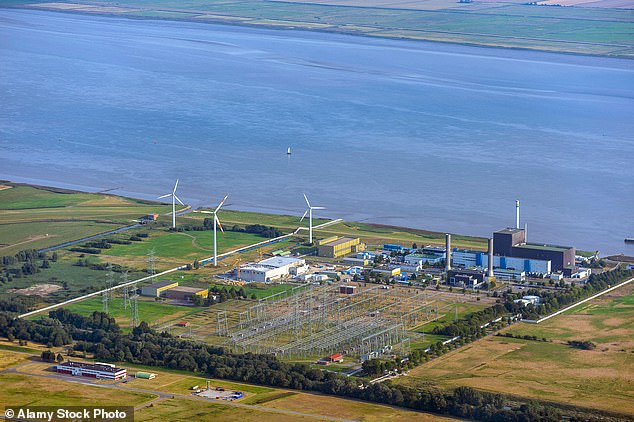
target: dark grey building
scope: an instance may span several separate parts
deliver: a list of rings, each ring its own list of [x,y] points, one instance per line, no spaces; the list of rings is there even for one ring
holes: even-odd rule
[[[494,232],[493,236],[494,250],[494,255],[530,259],[551,260],[551,271],[564,271],[564,269],[570,270],[575,264],[575,248],[573,247],[534,243],[527,243],[525,229],[507,228]]]

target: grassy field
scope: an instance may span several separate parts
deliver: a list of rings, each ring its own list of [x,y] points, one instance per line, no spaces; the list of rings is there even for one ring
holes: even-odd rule
[[[140,321],[145,321],[152,326],[159,324],[193,315],[205,309],[197,307],[180,306],[157,302],[147,298],[141,298],[138,302],[138,312]],[[122,299],[119,294],[109,301],[108,307],[109,315],[115,318],[118,324],[123,328],[129,328],[130,324],[131,314],[130,308],[124,309]],[[73,312],[86,316],[90,315],[95,311],[102,311],[102,301],[101,297],[87,299],[81,302],[72,304],[64,307]]]
[[[39,249],[107,231],[130,224],[137,218],[150,213],[164,214],[170,211],[170,206],[126,198],[100,194],[82,193],[9,184],[4,183],[11,188],[0,190],[0,255],[10,255],[25,249]]]
[[[444,233],[415,229],[354,222],[342,222],[322,229],[315,229],[315,235],[318,239],[329,237],[334,235],[359,237],[366,242],[373,245],[381,245],[385,243],[396,243],[410,248],[413,242],[421,246],[427,244],[444,244]],[[286,232],[292,231],[301,225],[308,227],[303,223],[299,223],[299,217],[282,215],[263,214],[228,210],[224,210],[222,220],[226,227],[235,224],[243,225],[250,224],[261,224],[278,228]],[[457,235],[453,235],[452,240],[453,244],[457,247],[486,249],[486,239],[482,238]],[[314,226],[330,221],[323,219],[313,219]],[[203,216],[193,215],[189,218],[202,220]],[[307,236],[307,232],[300,232],[300,236]]]
[[[0,402],[7,406],[83,406],[106,405],[122,405],[135,406],[155,398],[152,394],[88,386],[50,378],[35,377],[30,375],[11,373],[0,373]]]
[[[397,381],[408,384],[434,383],[442,387],[451,387],[465,385],[481,389],[617,412],[634,416],[634,287],[629,286],[615,291],[538,325],[517,324],[505,330],[516,335],[527,335],[547,338],[548,342],[532,341],[501,337],[489,337],[464,347],[412,370],[410,376]],[[587,340],[598,344],[595,350],[579,350],[567,345],[567,340]]]
[[[216,2],[197,0],[180,1],[174,0],[124,0],[117,3],[118,9],[102,9],[98,6],[112,6],[108,1],[90,1],[91,6],[69,5],[62,2],[48,3],[36,7],[87,13],[103,13],[141,18],[185,20],[204,22],[219,22],[278,28],[297,28],[389,38],[403,38],[513,48],[522,48],[573,53],[632,57],[634,18],[627,9],[568,7],[547,7],[527,4],[523,2],[477,1],[461,3],[451,0],[431,0],[396,4],[379,0],[368,1],[312,0],[283,1],[231,0]],[[19,2],[5,4],[14,7],[24,5]]]
[[[213,231],[198,231],[172,232],[155,230],[147,240],[129,245],[116,245],[101,254],[111,256],[142,257],[146,258],[149,250],[154,249],[157,257],[162,258],[177,259],[183,262],[191,262],[195,259],[201,259],[213,256]],[[217,234],[217,242],[218,254],[240,247],[263,241],[265,238],[253,234],[238,232],[227,231]]]
[[[246,397],[238,401],[237,405],[212,402],[194,398],[191,394],[191,387],[195,385],[205,388],[207,379],[186,372],[123,364],[131,378],[121,389],[110,388],[111,381],[96,381],[94,386],[75,383],[75,378],[66,376],[49,377],[51,364],[40,362],[34,356],[24,353],[0,349],[0,371],[21,364],[16,369],[22,373],[0,372],[0,402],[7,406],[64,406],[101,405],[140,406],[135,412],[135,420],[146,421],[166,420],[175,421],[195,420],[206,421],[227,421],[246,422],[267,420],[284,421],[315,421],[330,417],[362,421],[446,421],[451,419],[387,406],[307,393],[213,379],[209,380],[212,387],[222,387],[228,390],[243,391]],[[132,376],[139,370],[155,372],[158,376],[152,380],[136,379]],[[156,400],[161,393],[168,393],[166,398]]]

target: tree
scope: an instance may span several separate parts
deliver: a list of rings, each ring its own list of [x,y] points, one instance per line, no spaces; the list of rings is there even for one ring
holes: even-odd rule
[[[418,247],[416,243],[413,243],[412,245],[412,249],[414,250],[418,249]]]
[[[61,353],[58,353],[56,359],[56,360],[58,363],[62,363],[64,360],[63,355],[62,357]]]
[[[193,263],[193,268],[197,270],[198,268],[199,270],[200,264],[199,262],[196,258]]]

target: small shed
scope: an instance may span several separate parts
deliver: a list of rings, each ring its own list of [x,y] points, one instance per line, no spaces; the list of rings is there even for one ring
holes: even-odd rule
[[[140,371],[135,373],[135,378],[146,379],[154,379],[156,376],[156,374],[147,372]]]

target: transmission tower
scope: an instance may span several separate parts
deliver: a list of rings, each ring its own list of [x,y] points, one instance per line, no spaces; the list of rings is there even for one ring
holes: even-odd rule
[[[128,281],[128,271],[125,271],[122,275],[122,284],[124,284],[123,291],[123,304],[124,310],[128,308],[130,305],[129,290],[127,285]]]
[[[111,297],[111,289],[114,283],[113,280],[114,274],[112,270],[112,265],[108,263],[108,271],[106,274],[106,281],[105,288],[102,295],[102,312],[109,313],[109,300]]]
[[[108,306],[109,294],[107,286],[106,288],[102,294],[102,312],[108,314],[109,312]]]
[[[148,269],[150,276],[154,276],[156,273],[155,264],[157,260],[154,249],[152,249],[148,251],[148,256],[147,261],[148,265]]]
[[[136,283],[132,285],[132,296],[130,297],[131,313],[131,328],[132,328],[136,327],[139,323],[138,308],[138,299],[137,288]]]

